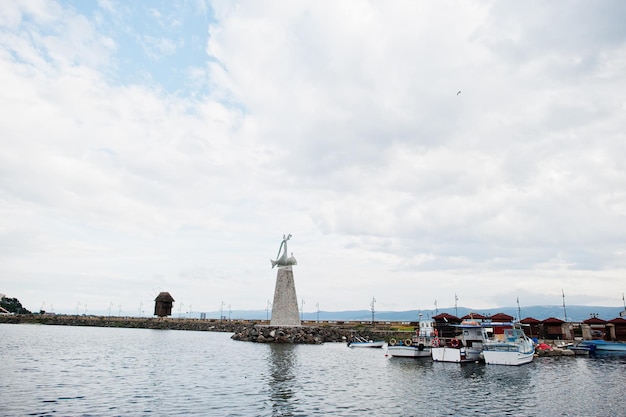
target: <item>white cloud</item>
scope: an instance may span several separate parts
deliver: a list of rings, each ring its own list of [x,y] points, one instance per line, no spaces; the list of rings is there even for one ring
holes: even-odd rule
[[[290,245],[298,261],[295,284],[308,312],[318,301],[324,310],[367,309],[373,295],[378,299],[377,309],[431,308],[435,298],[442,308],[457,293],[463,304],[477,309],[514,303],[514,293],[524,293],[526,305],[552,298],[558,305],[562,288],[577,302],[618,305],[622,288],[625,218],[624,149],[626,36],[609,9],[588,7],[555,20],[565,4],[533,4],[522,11],[514,3],[459,3],[269,2],[211,3],[215,19],[203,29],[184,21],[207,11],[195,4],[191,12],[175,3],[167,11],[150,6],[162,33],[142,29],[140,6],[107,3],[90,15],[58,3],[6,4],[0,18],[0,109],[7,117],[0,119],[0,290],[36,310],[41,300],[71,312],[78,302],[103,311],[112,303],[130,312],[150,303],[153,288],[170,291],[176,300],[196,310],[217,310],[223,301],[234,309],[262,309],[273,295],[274,273],[268,266],[284,232],[295,235]],[[168,73],[172,61],[153,62],[194,50],[188,39],[203,39],[209,35],[203,64],[190,60]],[[127,40],[150,40],[149,52],[129,60]],[[199,87],[187,95],[181,86]],[[126,76],[139,68],[140,79]]]

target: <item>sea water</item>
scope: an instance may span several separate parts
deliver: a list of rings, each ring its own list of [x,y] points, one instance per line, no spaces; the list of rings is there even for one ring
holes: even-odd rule
[[[433,363],[430,359],[388,358],[384,349],[350,348],[345,344],[301,345],[258,344],[230,340],[230,333],[13,324],[0,324],[0,416],[371,416],[626,416],[626,356],[570,357],[535,358],[532,363],[518,367],[478,364]]]

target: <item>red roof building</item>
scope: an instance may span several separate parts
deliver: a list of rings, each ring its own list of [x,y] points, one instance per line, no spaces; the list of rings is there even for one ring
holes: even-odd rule
[[[626,341],[626,319],[620,317],[608,321],[606,325],[611,340],[620,341]]]
[[[541,321],[538,320],[531,317],[528,317],[521,320],[520,319],[520,323],[524,325],[523,327],[524,333],[528,336],[532,338],[534,337],[537,338],[539,334],[540,327]]]
[[[591,318],[584,320],[582,324],[582,334],[584,339],[588,339],[603,340],[607,337],[608,333],[606,327],[606,321],[596,317],[591,317]]]
[[[487,319],[487,317],[478,313],[476,313],[470,312],[470,313],[466,315],[461,318],[463,320],[478,320],[483,321]]]
[[[564,340],[565,338],[563,327],[564,321],[554,317],[550,317],[550,318],[543,320],[541,324],[540,338],[554,340]]]
[[[494,322],[504,323],[508,322],[512,322],[515,318],[504,313],[498,313],[490,317],[491,321]]]

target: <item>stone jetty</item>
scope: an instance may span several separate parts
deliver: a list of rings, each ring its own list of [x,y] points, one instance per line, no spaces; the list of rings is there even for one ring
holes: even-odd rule
[[[231,337],[233,340],[254,342],[259,343],[284,343],[307,344],[319,344],[327,342],[340,342],[348,340],[351,332],[341,328],[298,326],[284,326],[280,327],[272,326],[250,326],[240,330]]]
[[[233,333],[232,340],[262,343],[281,343],[314,344],[329,342],[343,342],[349,340],[351,336],[356,334],[362,337],[380,340],[395,337],[401,337],[396,332],[376,331],[363,327],[319,326],[271,326],[247,321],[206,319],[113,317],[70,315],[46,315],[31,314],[29,315],[0,315],[0,323],[15,323],[79,326],[133,328],[140,328],[162,330],[180,330],[226,332]]]

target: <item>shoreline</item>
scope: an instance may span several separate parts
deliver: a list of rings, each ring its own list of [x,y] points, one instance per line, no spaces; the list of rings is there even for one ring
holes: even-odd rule
[[[146,318],[67,315],[0,315],[0,323],[13,324],[28,324],[51,325],[97,327],[107,327],[164,330],[203,331],[233,333],[232,340],[261,343],[321,344],[326,343],[345,343],[355,334],[373,340],[383,340],[387,341],[393,338],[406,338],[408,334],[414,334],[413,330],[405,330],[401,331],[380,327],[376,329],[368,328],[361,325],[354,326],[328,325],[316,326],[309,324],[280,327],[267,325],[264,321],[253,321],[206,319],[170,318],[144,317]],[[559,348],[555,341],[548,341],[544,340],[539,343],[547,343],[553,348],[549,350],[536,350],[536,357],[551,356],[576,356],[572,350]]]

